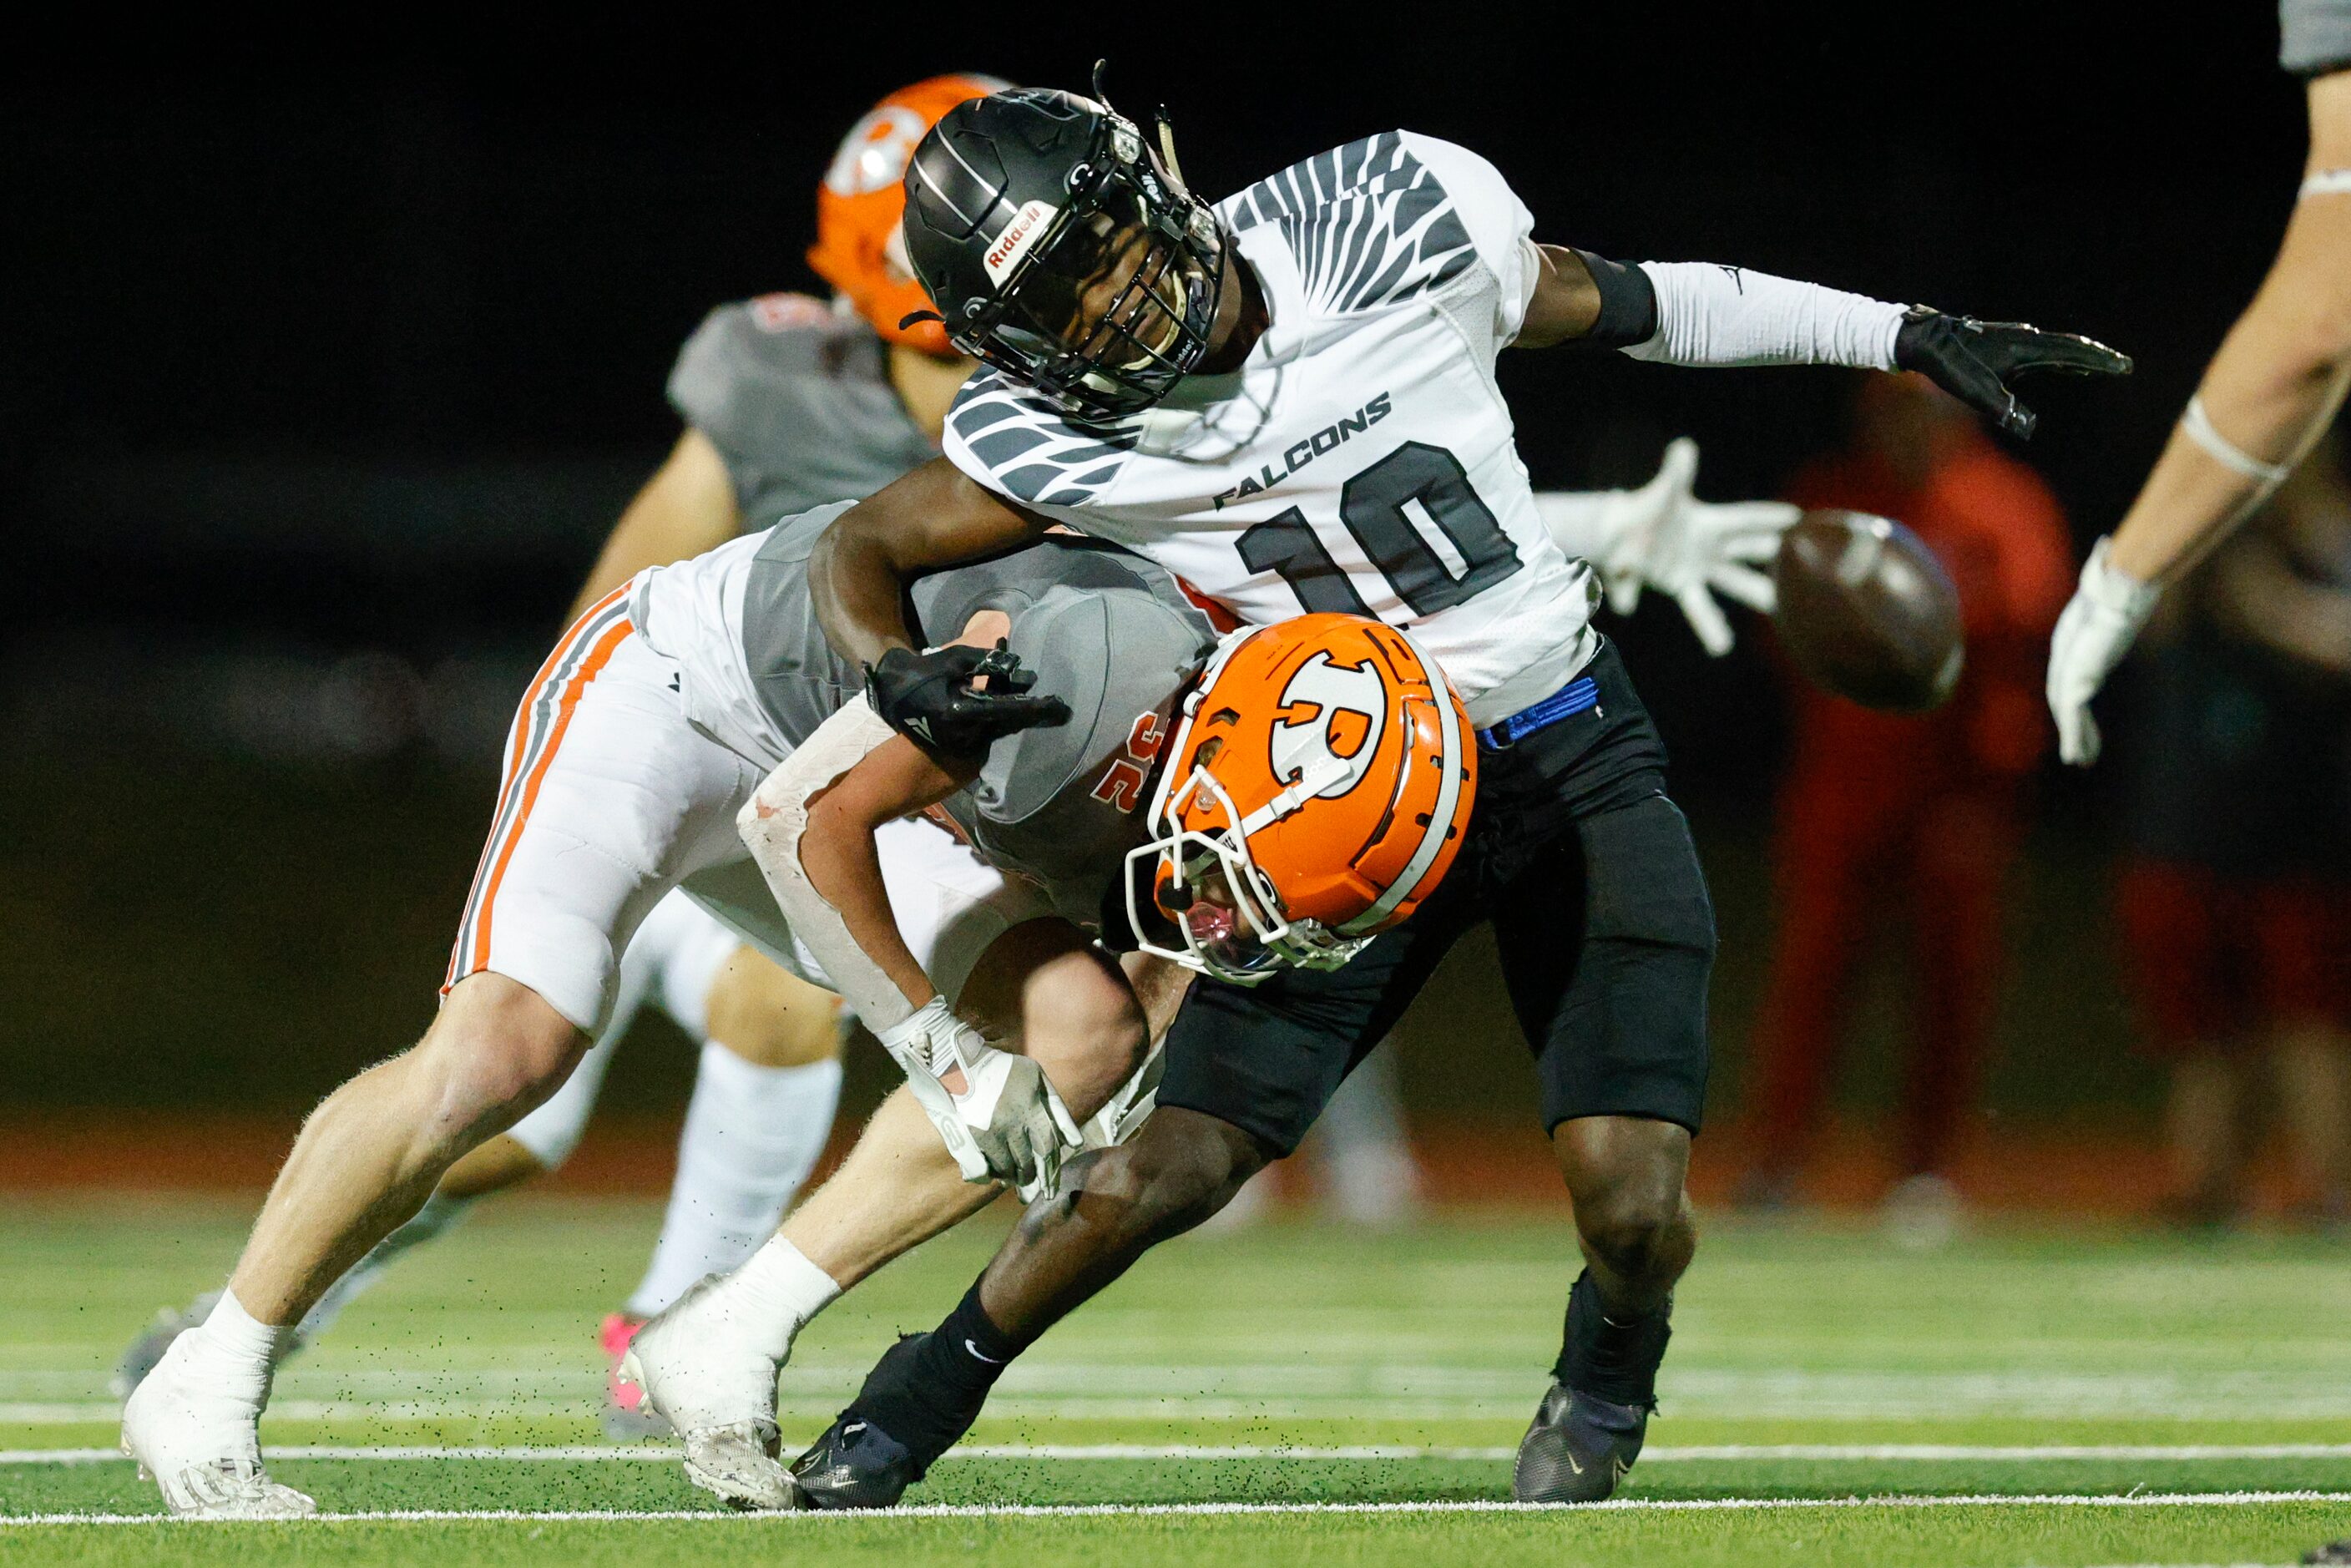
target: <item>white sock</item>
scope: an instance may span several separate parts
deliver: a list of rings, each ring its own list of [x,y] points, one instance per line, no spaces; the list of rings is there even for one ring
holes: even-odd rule
[[[186,1375],[258,1410],[266,1399],[276,1363],[294,1336],[292,1327],[262,1323],[251,1316],[229,1290],[225,1289],[203,1323],[183,1335],[173,1348],[184,1343],[188,1346],[180,1368]]]
[[[306,1345],[315,1341],[355,1298],[371,1287],[389,1265],[407,1250],[442,1236],[469,1211],[475,1199],[445,1197],[435,1191],[412,1218],[381,1240],[327,1291],[319,1301],[303,1316],[293,1331],[294,1342]]]
[[[758,1249],[723,1285],[732,1318],[747,1328],[758,1347],[779,1363],[788,1355],[796,1333],[841,1294],[841,1287],[780,1233]]]
[[[697,1078],[681,1140],[679,1164],[662,1231],[644,1278],[625,1305],[631,1314],[654,1316],[704,1276],[735,1271],[775,1232],[785,1209],[810,1175],[830,1135],[843,1074],[838,1060],[780,1069],[752,1064],[714,1041],[703,1047]]]

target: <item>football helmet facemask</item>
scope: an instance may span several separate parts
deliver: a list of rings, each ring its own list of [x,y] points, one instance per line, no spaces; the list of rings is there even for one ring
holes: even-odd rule
[[[1437,887],[1463,841],[1475,800],[1479,755],[1465,711],[1437,666],[1401,631],[1359,616],[1324,612],[1228,635],[1189,696],[1145,820],[1151,840],[1129,853],[1125,883],[1129,921],[1143,950],[1224,981],[1255,985],[1285,967],[1331,970],[1343,965],[1381,932],[1401,923]],[[1172,922],[1179,944],[1153,938]]]
[[[1150,409],[1204,359],[1221,294],[1227,235],[1209,207],[1191,193],[1134,124],[1102,102],[1059,90],[1019,89],[958,104],[917,146],[905,175],[905,246],[912,268],[940,310],[946,335],[955,345],[1035,391],[1076,420],[1102,423]]]

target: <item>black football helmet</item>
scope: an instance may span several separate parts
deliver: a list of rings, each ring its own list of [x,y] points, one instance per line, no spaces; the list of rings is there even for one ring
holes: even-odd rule
[[[1133,123],[1102,102],[1059,90],[1019,89],[969,100],[952,109],[916,147],[904,178],[906,254],[955,346],[1035,390],[1074,418],[1100,423],[1151,408],[1204,358],[1221,293],[1227,235],[1208,206],[1192,195]]]

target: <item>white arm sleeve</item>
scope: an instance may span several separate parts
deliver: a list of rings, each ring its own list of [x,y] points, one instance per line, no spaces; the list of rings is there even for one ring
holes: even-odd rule
[[[1710,263],[1639,263],[1656,287],[1659,329],[1650,339],[1623,350],[1635,359],[1687,366],[1824,364],[1893,371],[1895,341],[1906,307],[1814,285]]]
[[[862,948],[838,912],[809,879],[799,853],[810,800],[896,733],[872,711],[862,694],[844,705],[767,778],[737,816],[738,831],[796,936],[809,946],[837,989],[871,1030],[880,1035],[915,1013],[915,1005]]]

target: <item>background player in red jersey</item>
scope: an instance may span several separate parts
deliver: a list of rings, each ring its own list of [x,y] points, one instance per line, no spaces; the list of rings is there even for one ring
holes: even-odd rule
[[[1865,378],[1857,387],[1848,444],[1800,471],[1790,498],[1807,507],[1842,507],[1899,518],[1919,534],[1959,587],[1969,660],[1955,696],[1932,715],[1909,716],[1868,710],[1799,680],[1788,682],[1794,749],[1778,803],[1775,841],[1779,925],[1754,1054],[1763,1149],[1745,1189],[1749,1198],[1772,1202],[1788,1197],[1821,1109],[1875,912],[1898,898],[1911,919],[1916,992],[1896,1154],[1901,1181],[1891,1202],[1922,1218],[1948,1213],[1954,1199],[1944,1173],[1984,1058],[1999,972],[2001,887],[2022,827],[2024,783],[2045,748],[2037,653],[2068,592],[2069,552],[2064,515],[2032,469],[1997,448],[1970,412],[1917,375]]]

